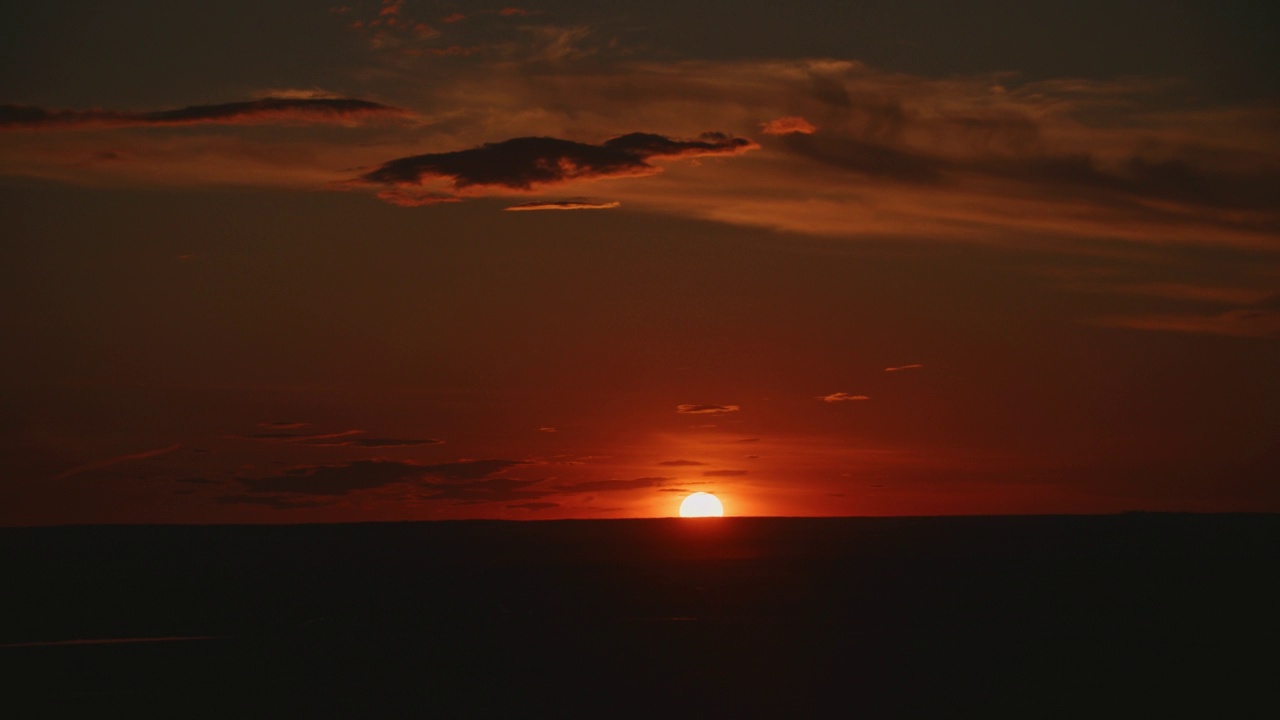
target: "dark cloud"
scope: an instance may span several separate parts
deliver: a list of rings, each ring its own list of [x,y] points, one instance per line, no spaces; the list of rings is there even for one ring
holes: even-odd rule
[[[1049,194],[1058,199],[1072,199],[1136,213],[1150,220],[1185,221],[1186,217],[1152,205],[1152,201],[1178,203],[1205,208],[1272,211],[1280,200],[1280,176],[1275,167],[1256,163],[1246,168],[1233,151],[1216,150],[1208,145],[1184,148],[1187,158],[1148,157],[1141,149],[1115,159],[1090,151],[1056,152],[1044,149],[1043,130],[1035,120],[1023,116],[969,117],[951,116],[926,120],[897,106],[856,106],[849,125],[831,133],[813,134],[793,131],[782,136],[782,145],[796,155],[868,178],[920,186],[960,186],[976,180],[1015,182],[1019,195],[1033,197]],[[907,140],[912,131],[972,139],[971,145],[984,151],[968,157],[950,155],[942,148],[912,146]],[[1246,219],[1229,223],[1249,227],[1252,222]]]
[[[630,480],[612,480],[590,481],[560,485],[556,486],[556,490],[562,492],[605,492],[629,490],[656,487],[670,480],[670,478],[660,477],[643,477]]]
[[[722,414],[740,411],[740,406],[734,405],[698,404],[682,404],[677,406],[676,412],[682,414]]]
[[[319,446],[354,447],[365,448],[384,448],[409,447],[445,444],[445,440],[432,438],[418,439],[359,437],[357,438],[337,438],[330,440],[321,439],[313,441],[307,444]]]
[[[532,512],[536,512],[560,507],[560,503],[550,502],[529,501],[531,502],[525,502],[510,504],[506,507],[513,509],[524,509]]]
[[[919,369],[925,367],[921,364],[910,364],[906,365],[893,367],[888,367],[883,370],[886,372],[895,372],[914,369]]]
[[[451,480],[467,480],[483,478],[517,466],[530,464],[526,461],[493,459],[494,460],[469,460],[432,465],[418,466],[423,470],[423,474]]]
[[[239,481],[255,493],[288,493],[310,495],[343,495],[351,492],[381,487],[425,476],[424,467],[407,463],[384,461],[356,461],[348,464],[335,466],[312,466],[289,469],[281,475],[258,478],[243,478]]]
[[[240,482],[254,493],[288,493],[335,496],[430,477],[453,481],[479,480],[525,462],[521,461],[503,460],[478,460],[428,465],[383,460],[361,460],[337,466],[309,466],[290,469],[279,475],[260,478],[241,478]]]
[[[73,467],[53,477],[54,480],[61,480],[79,474],[103,469],[118,464],[149,459],[173,452],[180,448],[181,444],[175,444],[168,447],[150,450],[108,458]]]
[[[304,427],[309,423],[292,421],[275,421],[273,422],[261,422],[257,424],[260,427],[277,430],[296,429]]]
[[[0,130],[23,130],[101,127],[166,126],[208,124],[329,123],[348,123],[366,118],[405,116],[407,111],[373,102],[350,98],[297,98],[270,97],[254,100],[157,111],[53,110],[34,106],[0,105]]]
[[[230,495],[216,498],[216,503],[230,505],[258,505],[282,510],[321,506],[325,503],[315,500],[305,500],[293,497],[274,495],[259,496],[255,495]]]
[[[549,201],[537,201],[518,204],[503,209],[509,211],[571,210],[611,209],[620,207],[620,201],[605,201],[581,199],[575,200]]]
[[[307,442],[343,438],[363,434],[363,430],[353,429],[328,433],[298,433],[276,432],[254,433],[228,437],[232,439],[271,442]]]
[[[942,181],[947,163],[937,158],[885,144],[856,138],[830,135],[825,136],[793,132],[783,136],[786,146],[794,153],[825,164],[873,178],[916,184],[936,184]]]
[[[697,466],[706,465],[706,463],[697,461],[687,460],[680,459],[682,460],[677,460],[663,461],[656,464],[663,466],[677,467],[688,466]]]
[[[457,195],[435,192],[417,193],[411,190],[430,180],[445,180],[456,194],[471,188],[502,188],[521,190],[585,179],[650,175],[660,170],[646,161],[653,159],[735,154],[757,147],[752,141],[719,133],[706,133],[695,140],[682,141],[647,133],[630,133],[596,145],[548,137],[523,137],[452,152],[426,154],[392,160],[357,178],[353,183],[388,188],[379,197],[397,204],[426,204],[457,199]]]
[[[701,475],[708,477],[735,477],[747,475],[749,471],[743,470],[713,470],[709,471],[704,471]]]
[[[497,477],[445,484],[431,484],[426,500],[452,500],[459,504],[478,504],[498,502],[533,501],[556,493],[549,490],[531,488],[540,480],[525,480]]]

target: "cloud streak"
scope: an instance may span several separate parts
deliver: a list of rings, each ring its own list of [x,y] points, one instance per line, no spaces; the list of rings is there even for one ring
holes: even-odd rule
[[[681,404],[676,407],[676,412],[680,414],[708,415],[721,414],[725,414],[740,411],[740,406],[736,405],[700,404]]]
[[[360,460],[340,465],[307,466],[290,469],[279,475],[257,478],[242,478],[238,481],[254,493],[276,493],[323,496],[338,496],[426,478],[434,478],[440,481],[461,483],[470,481],[491,480],[493,475],[526,463],[522,461],[496,460],[472,460],[430,465],[380,460]],[[461,490],[437,489],[432,496],[454,498],[470,497]],[[470,492],[483,494],[485,486],[481,485]]]
[[[353,180],[350,184],[383,188],[382,199],[397,204],[428,204],[499,191],[529,191],[537,188],[593,179],[647,176],[661,171],[650,160],[690,158],[738,154],[757,147],[752,141],[710,131],[693,140],[677,140],[651,133],[633,133],[612,138],[598,145],[550,137],[521,137],[457,151],[425,154],[391,160]]]
[[[568,200],[561,201],[536,201],[518,204],[503,209],[507,211],[532,211],[555,210],[582,210],[611,209],[619,207],[620,203],[615,201]]]
[[[61,480],[76,475],[101,469],[122,463],[153,458],[173,452],[180,448],[181,444],[175,444],[167,447],[118,456],[89,463],[71,468],[53,477],[54,480]]]
[[[864,401],[870,398],[864,395],[856,395],[844,392],[837,392],[823,396],[819,396],[816,398],[828,403],[833,403],[857,401]]]
[[[623,491],[657,487],[670,480],[670,478],[662,477],[643,477],[630,480],[612,480],[586,481],[554,486],[557,491],[567,493],[596,492],[608,492]]]
[[[14,105],[0,105],[0,130],[49,130],[162,126],[207,125],[291,124],[302,123],[353,124],[367,119],[403,117],[409,115],[406,110],[369,101],[351,98],[268,97],[255,100],[154,111],[71,110],[66,109],[52,110],[34,106]]]

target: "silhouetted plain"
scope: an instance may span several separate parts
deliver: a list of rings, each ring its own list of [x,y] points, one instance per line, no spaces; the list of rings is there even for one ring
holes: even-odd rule
[[[1132,717],[1192,709],[1217,717],[1276,716],[1279,516],[1130,514],[1117,516],[852,519],[737,518],[694,520],[479,522],[285,526],[100,526],[0,530],[0,641],[11,705],[24,697],[62,708],[175,716],[240,714],[284,716],[421,717]],[[193,637],[214,639],[118,644],[12,646],[75,639]]]

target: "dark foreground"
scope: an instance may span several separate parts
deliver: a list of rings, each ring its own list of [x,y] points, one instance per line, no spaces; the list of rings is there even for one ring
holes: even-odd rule
[[[6,708],[36,702],[22,717],[121,710],[144,716],[525,717],[1153,717],[1173,712],[1211,717],[1279,717],[1280,516],[1134,515],[1099,517],[649,520],[516,523],[490,522],[249,527],[80,527],[0,530],[0,652]],[[205,637],[144,643],[48,645],[51,640]]]

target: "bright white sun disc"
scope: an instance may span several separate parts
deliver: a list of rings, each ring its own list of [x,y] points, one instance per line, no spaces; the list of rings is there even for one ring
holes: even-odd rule
[[[679,512],[681,517],[719,517],[724,515],[722,503],[715,495],[704,492],[695,492],[684,499],[681,504]]]

